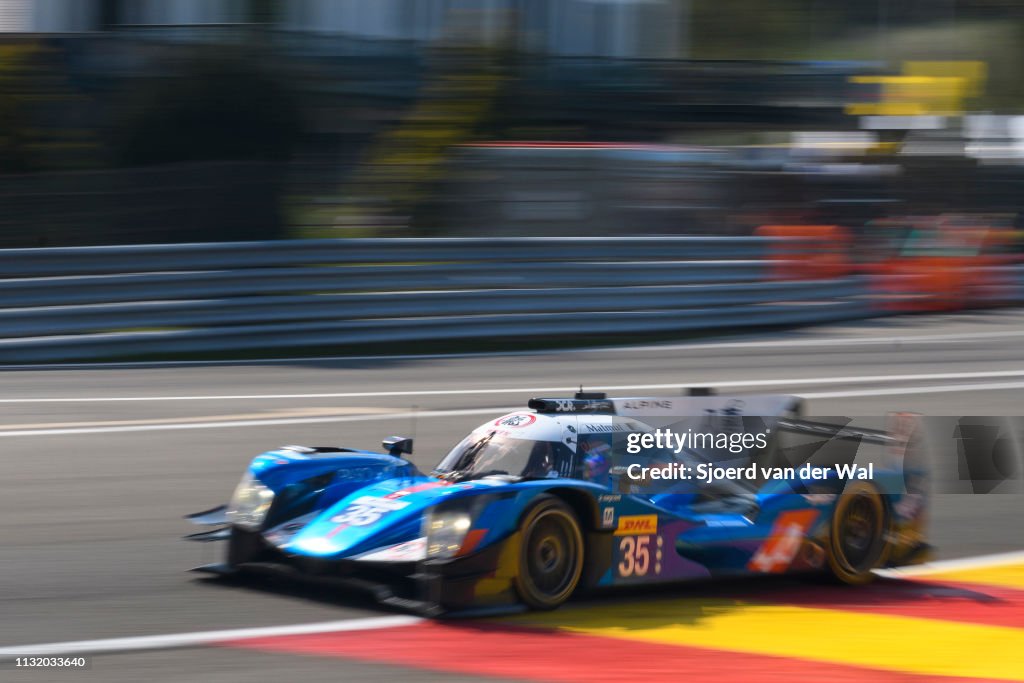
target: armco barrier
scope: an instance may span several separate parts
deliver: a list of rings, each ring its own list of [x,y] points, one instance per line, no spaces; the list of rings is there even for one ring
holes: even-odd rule
[[[513,288],[586,287],[614,284],[618,286],[642,286],[756,282],[764,279],[765,271],[760,261],[665,262],[661,263],[523,263],[374,266],[239,269],[221,271],[83,276],[0,280],[0,295],[6,307],[146,301],[189,298],[201,299],[275,294],[298,291],[333,292],[384,292],[391,291]]]
[[[682,237],[617,238],[458,238],[335,239],[282,241],[21,249],[0,250],[0,272],[6,277],[18,277],[150,272],[170,270],[207,270],[323,264],[363,264],[453,262],[507,263],[512,262],[560,262],[576,260],[652,260],[657,261],[760,258],[769,238],[757,237]]]
[[[784,282],[766,280],[763,253],[774,238],[669,237],[665,238],[379,239],[0,250],[0,361],[8,363],[163,356],[184,353],[228,355],[233,351],[302,349],[501,337],[511,339],[670,333],[759,326],[808,324],[873,315],[861,278]]]

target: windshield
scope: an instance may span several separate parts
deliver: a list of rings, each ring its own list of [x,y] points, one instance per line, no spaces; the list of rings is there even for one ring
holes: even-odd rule
[[[495,431],[482,433],[474,432],[453,448],[435,469],[435,473],[456,480],[503,474],[527,478],[537,478],[567,476],[571,471],[573,455],[567,448],[556,442],[512,438]]]

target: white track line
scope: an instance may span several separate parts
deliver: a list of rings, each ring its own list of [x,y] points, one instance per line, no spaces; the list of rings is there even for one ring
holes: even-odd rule
[[[805,339],[760,340],[597,347],[579,347],[546,350],[416,354],[330,356],[292,358],[156,361],[120,361],[66,363],[0,364],[0,369],[24,370],[43,369],[162,367],[279,364],[304,364],[312,362],[379,361],[511,357],[557,355],[585,353],[620,353],[686,350],[721,350],[784,349],[869,345],[953,344],[967,342],[1024,337],[1024,330],[998,330],[994,331],[919,335],[907,334],[867,337],[848,336]]]
[[[16,429],[0,431],[0,437],[21,437],[173,430],[271,426],[284,425],[353,422],[410,419],[422,417],[444,417],[492,414],[497,415],[523,409],[522,405],[490,408],[411,411],[363,415],[299,418],[290,418],[166,424],[162,423],[122,426],[105,426],[44,429]],[[975,391],[1000,391],[1024,389],[1024,381],[1019,382],[959,384],[913,387],[885,388],[800,394],[803,398],[816,399],[951,393]]]
[[[883,396],[913,395],[958,392],[981,391],[1003,391],[1020,389],[1024,388],[1024,382],[1007,382],[1005,383],[982,383],[960,384],[913,387],[900,387],[857,390],[826,392],[816,392],[799,394],[806,399],[845,398]]]
[[[9,659],[22,656],[78,655],[191,647],[224,642],[270,637],[371,630],[407,626],[422,622],[424,618],[408,615],[383,616],[304,624],[170,634],[39,644],[0,648],[0,659]]]
[[[1024,563],[1024,550],[1003,553],[930,562],[924,564],[900,568],[877,570],[878,575],[890,578],[896,578],[922,576],[950,572],[994,567]]]
[[[304,624],[170,634],[81,641],[60,642],[4,647],[0,648],[0,660],[23,656],[79,655],[191,647],[249,639],[392,628],[422,623],[425,619],[415,616],[395,615],[384,617],[374,617]],[[1006,565],[1024,562],[1024,551],[1011,552],[941,561],[903,569],[878,570],[879,575],[894,578]]]
[[[463,388],[459,389],[280,394],[243,394],[164,396],[62,397],[0,398],[0,404],[123,402],[234,400],[277,400],[343,398],[370,398],[498,394],[564,395],[578,390],[578,386],[558,386],[536,387]],[[757,380],[695,381],[695,385],[720,389],[724,388],[802,386],[849,384],[891,383],[895,382],[1024,377],[1024,369],[1007,369],[1009,370],[883,375],[761,379]],[[653,384],[607,385],[593,384],[593,388],[608,392],[652,390],[681,390],[680,382]]]
[[[0,431],[0,437],[42,436],[152,431],[266,426],[285,425],[411,419],[426,417],[441,417],[491,414],[495,415],[520,410],[522,406],[474,409],[432,410],[394,412],[377,414],[319,417],[246,420],[234,420],[215,422],[175,423],[171,424],[163,423],[121,426],[57,428],[53,429],[20,429]]]

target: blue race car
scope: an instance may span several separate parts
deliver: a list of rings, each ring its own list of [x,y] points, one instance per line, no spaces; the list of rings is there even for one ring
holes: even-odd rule
[[[395,436],[383,441],[387,454],[335,447],[286,446],[254,457],[227,505],[188,517],[193,522],[215,528],[187,537],[199,541],[226,540],[225,561],[196,569],[213,574],[279,573],[373,594],[381,603],[427,614],[520,605],[535,609],[555,609],[579,590],[727,576],[785,573],[827,573],[844,583],[866,583],[875,568],[917,563],[925,560],[924,523],[927,505],[923,472],[912,465],[906,415],[897,430],[879,431],[800,418],[801,400],[792,396],[719,397],[700,390],[688,396],[608,399],[602,394],[577,394],[574,398],[531,399],[528,409],[498,417],[472,431],[427,475],[402,456],[412,453],[412,440]],[[851,465],[873,447],[883,455],[864,467]],[[669,425],[677,437],[664,443],[658,437]],[[817,467],[844,458],[846,466]],[[699,443],[697,437],[728,437]]]

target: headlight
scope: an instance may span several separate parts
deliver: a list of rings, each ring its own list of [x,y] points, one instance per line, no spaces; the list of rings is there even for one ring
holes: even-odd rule
[[[471,525],[471,518],[469,512],[462,510],[439,510],[435,509],[427,516],[425,526],[425,533],[427,540],[427,557],[435,559],[449,559],[457,554]]]
[[[235,525],[250,530],[258,530],[265,518],[274,498],[274,492],[264,485],[247,471],[236,488],[230,502],[227,514],[228,519]]]

